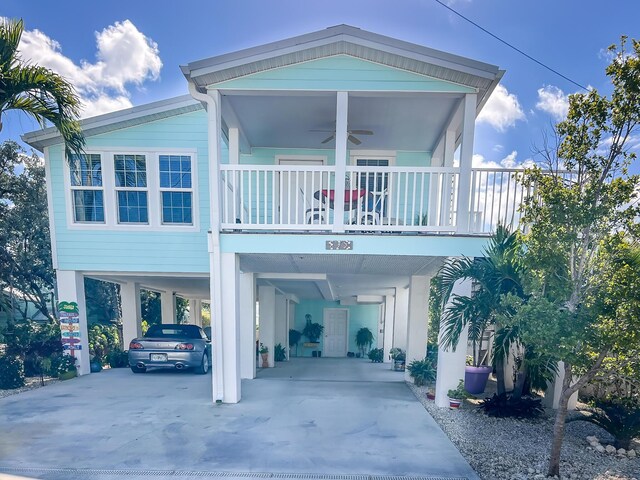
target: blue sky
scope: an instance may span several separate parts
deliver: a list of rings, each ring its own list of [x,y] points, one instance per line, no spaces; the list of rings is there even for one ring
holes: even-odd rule
[[[24,18],[26,31],[22,56],[55,69],[75,83],[91,111],[100,112],[149,102],[187,93],[187,86],[178,66],[188,62],[344,23],[374,32],[494,64],[507,71],[500,88],[478,124],[475,148],[477,163],[509,165],[532,158],[532,146],[541,144],[541,131],[549,129],[562,113],[566,94],[578,91],[578,87],[532,62],[453,14],[433,0],[327,0],[310,2],[301,0],[167,1],[112,0],[101,2],[69,0],[46,2],[39,0],[3,0],[0,16]],[[608,61],[605,50],[623,34],[640,38],[640,3],[636,0],[617,0],[606,3],[594,0],[539,0],[526,2],[509,0],[448,0],[448,4],[492,32],[579,83],[607,92],[609,87],[604,71]],[[20,134],[38,127],[24,116],[12,115],[5,119],[0,139],[18,139]]]

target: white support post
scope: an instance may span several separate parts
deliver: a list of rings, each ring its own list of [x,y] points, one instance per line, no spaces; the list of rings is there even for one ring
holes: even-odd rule
[[[465,94],[464,103],[462,141],[460,155],[460,170],[458,186],[458,193],[456,225],[458,233],[465,233],[469,231],[471,184],[472,162],[474,143],[474,134],[476,110],[476,94]]]
[[[287,321],[287,300],[284,295],[276,294],[275,313],[275,344],[279,344],[286,348],[287,342],[287,331],[286,327]],[[275,360],[273,365],[275,367]],[[275,347],[274,352],[275,354]]]
[[[268,361],[270,367],[273,367],[273,354],[275,343],[275,324],[276,300],[275,287],[267,286],[260,286],[258,290],[259,304],[259,342],[269,349]]]
[[[407,339],[406,362],[408,364],[414,360],[421,360],[425,358],[426,353],[428,326],[428,312],[429,284],[430,278],[425,276],[411,276],[409,292],[408,324],[407,329]],[[405,380],[412,381],[409,371],[405,369]]]
[[[408,308],[409,294],[409,288],[397,288],[395,301],[393,343],[393,347],[396,347],[406,351],[407,346],[406,342],[407,336]]]
[[[565,374],[564,367],[564,362],[560,361],[558,364],[558,372],[553,381],[549,383],[542,403],[547,407],[555,409],[559,408],[559,402],[562,391],[563,383]],[[578,397],[578,392],[575,392],[570,398],[568,404],[568,410],[575,410],[577,405]]]
[[[256,318],[255,306],[256,302],[255,295],[255,280],[254,273],[248,272],[240,273],[240,336],[241,374],[241,378],[246,379],[253,379],[256,375]]]
[[[58,302],[74,302],[78,305],[80,332],[80,350],[75,350],[70,354],[77,359],[76,364],[79,375],[85,375],[90,373],[90,358],[88,340],[87,312],[86,307],[84,283],[84,277],[80,272],[74,271],[56,270],[56,277]]]
[[[341,233],[345,231],[344,222],[344,218],[346,167],[348,132],[348,92],[337,92],[336,126],[335,141],[335,185],[334,208],[334,222],[333,231],[337,233]]]
[[[176,315],[176,296],[174,292],[169,291],[167,292],[161,292],[161,322],[164,324],[173,324],[177,322]]]
[[[238,127],[228,128],[229,152],[229,164],[238,165],[240,158],[240,133]],[[238,209],[242,208],[242,198],[241,198],[239,185],[235,185],[235,177],[232,178],[231,183],[234,187],[235,204]],[[239,218],[234,218],[233,221],[237,221]],[[227,175],[231,174],[227,171]],[[239,217],[239,210],[237,216]]]
[[[387,295],[385,297],[384,310],[385,308],[384,317],[384,331],[383,348],[384,352],[383,361],[387,363],[392,361],[389,355],[391,348],[393,348],[394,327],[395,311],[395,295]]]
[[[138,283],[129,283],[121,284],[120,289],[121,305],[122,309],[123,343],[123,349],[128,350],[130,341],[142,335],[141,324],[141,309],[140,286]]]
[[[222,283],[222,315],[221,319],[222,327],[223,383],[223,403],[237,403],[241,400],[240,361],[240,309],[239,294],[240,290],[239,279],[239,258],[237,253],[221,253],[221,263],[220,268],[222,277],[226,280]]]
[[[436,398],[435,402],[438,407],[448,407],[449,405],[447,394],[448,390],[456,388],[460,380],[464,380],[467,350],[468,336],[468,329],[464,328],[460,335],[458,343],[455,347],[451,347],[447,349],[440,347],[438,351],[437,377],[436,380]],[[471,296],[472,284],[471,280],[456,281],[451,295],[467,296]],[[439,339],[440,343],[444,329],[441,320],[441,325]]]
[[[447,129],[445,133],[444,142],[444,150],[443,167],[453,167],[454,156],[456,147],[455,142],[456,138],[455,131]]]
[[[189,323],[202,327],[202,300],[196,299],[189,299]]]
[[[385,312],[385,306],[384,302],[378,305],[378,321],[376,337],[376,348],[378,349],[382,348],[384,353],[384,334]]]

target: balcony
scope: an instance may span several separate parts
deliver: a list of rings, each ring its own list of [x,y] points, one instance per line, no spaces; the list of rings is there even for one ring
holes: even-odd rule
[[[525,197],[530,193],[517,182],[516,174],[522,170],[504,169],[472,169],[465,174],[457,167],[367,167],[346,165],[343,179],[336,166],[271,165],[238,165],[220,164],[221,191],[220,196],[221,213],[220,224],[222,231],[270,232],[392,233],[455,234],[487,235],[492,233],[499,222],[516,229],[520,219],[519,207]]]

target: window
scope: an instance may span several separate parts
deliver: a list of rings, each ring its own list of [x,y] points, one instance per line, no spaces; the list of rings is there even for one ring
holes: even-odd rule
[[[117,154],[114,157],[115,185],[117,202],[118,218],[118,223],[140,223],[144,224],[148,223],[148,203],[146,159],[145,155]]]
[[[74,222],[81,223],[104,223],[105,219],[104,210],[104,194],[103,190],[101,156],[98,154],[85,154],[83,155],[72,155],[70,159],[70,179],[72,199],[73,215]]]
[[[193,207],[192,202],[193,196],[192,173],[192,162],[190,156],[178,155],[159,155],[159,162],[160,186],[161,197],[162,219],[162,224],[193,224]]]

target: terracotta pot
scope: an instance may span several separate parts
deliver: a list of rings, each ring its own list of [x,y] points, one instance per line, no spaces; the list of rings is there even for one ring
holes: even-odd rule
[[[268,354],[269,353],[263,353],[261,354],[262,362],[262,368],[267,368],[269,367]]]

